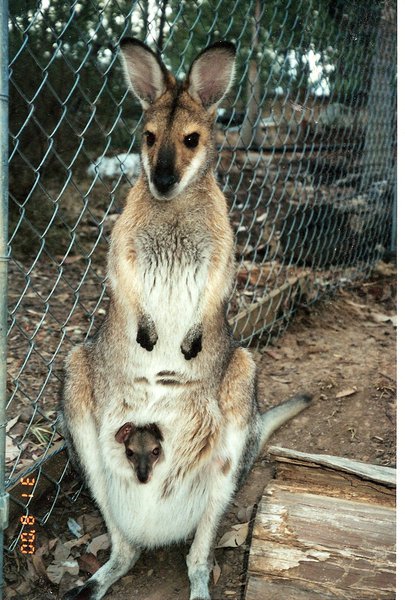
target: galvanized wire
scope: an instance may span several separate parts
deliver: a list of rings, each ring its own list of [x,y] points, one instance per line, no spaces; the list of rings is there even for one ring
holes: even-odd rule
[[[205,46],[221,38],[236,42],[238,50],[237,84],[218,114],[216,134],[218,148],[217,177],[228,199],[231,222],[235,230],[238,271],[229,314],[237,336],[252,346],[263,346],[282,332],[299,304],[310,304],[324,293],[356,279],[367,277],[376,261],[392,247],[396,154],[395,120],[396,52],[395,6],[391,0],[338,0],[216,0],[133,2],[73,0],[61,3],[40,0],[34,3],[14,2],[10,8],[10,219],[9,242],[10,276],[8,333],[9,349],[7,488],[11,490],[14,505],[27,514],[31,506],[14,492],[20,479],[35,471],[37,484],[47,478],[49,499],[38,518],[45,523],[61,493],[66,471],[66,459],[56,476],[49,468],[49,457],[62,453],[63,442],[58,431],[56,411],[63,361],[69,349],[94,332],[106,313],[105,261],[109,235],[130,186],[139,173],[140,108],[126,88],[117,58],[120,38],[133,34],[161,51],[167,65],[181,78],[195,55]],[[22,526],[12,535],[7,548],[16,548]]]

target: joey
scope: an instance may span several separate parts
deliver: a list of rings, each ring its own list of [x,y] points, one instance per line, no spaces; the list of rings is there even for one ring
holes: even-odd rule
[[[138,427],[133,423],[125,423],[117,432],[115,436],[116,441],[125,445],[125,453],[135,472],[139,482],[144,484],[149,482],[152,476],[153,471],[158,461],[162,459],[163,453],[161,442],[164,440],[160,428],[155,424],[150,424]]]

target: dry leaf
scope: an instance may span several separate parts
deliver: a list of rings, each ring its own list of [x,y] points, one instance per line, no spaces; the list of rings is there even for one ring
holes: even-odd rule
[[[84,535],[81,538],[69,541],[64,543],[64,546],[70,550],[71,548],[76,547],[82,545],[86,543],[91,539],[91,535],[88,533]]]
[[[70,548],[66,547],[60,540],[58,540],[54,553],[54,561],[57,562],[61,562],[67,560],[70,554]]]
[[[370,315],[373,321],[379,324],[382,323],[387,323],[391,322],[394,327],[398,326],[397,325],[397,317],[396,315],[392,315],[392,316],[381,313],[375,312],[371,312]]]
[[[350,396],[354,394],[358,391],[356,386],[351,387],[353,388],[348,388],[341,391],[336,394],[335,398],[337,399],[346,397]]]
[[[264,286],[269,279],[271,275],[274,271],[274,264],[270,262],[259,264],[253,263],[249,261],[245,261],[240,267],[237,276],[238,281],[247,284],[256,286]]]
[[[76,263],[77,262],[83,259],[83,256],[81,255],[72,255],[66,257],[63,262],[67,265]],[[58,256],[58,259],[61,260],[64,258],[62,256]]]
[[[49,551],[53,550],[53,548],[55,548],[59,540],[57,539],[59,538],[55,538],[51,540],[49,540]]]
[[[249,505],[251,506],[244,507],[239,510],[237,514],[237,517],[240,522],[245,522],[250,521],[254,507],[254,505]]]
[[[98,512],[93,514],[86,514],[79,518],[78,521],[82,526],[83,529],[87,534],[96,530],[101,532],[103,528],[103,520]]]
[[[81,570],[86,572],[92,575],[97,572],[101,565],[98,561],[95,555],[91,553],[86,553],[78,558],[78,563]]]
[[[38,580],[39,579],[39,575],[34,566],[33,560],[29,560],[27,564],[27,570],[25,574],[25,578],[29,581],[34,582]]]
[[[33,566],[37,574],[42,577],[46,577],[47,576],[46,567],[41,554],[39,554],[37,550],[34,555],[31,557],[32,563]]]
[[[264,353],[272,358],[277,361],[282,359],[282,356],[276,352],[270,349],[266,349],[265,348]]]
[[[92,554],[97,555],[98,551],[102,550],[107,549],[110,547],[110,540],[109,535],[106,533],[99,536],[95,537],[92,541],[88,546],[87,551]]]
[[[216,560],[213,569],[213,581],[214,585],[217,585],[219,579],[221,574],[221,569]]]
[[[18,457],[20,453],[20,449],[15,445],[12,439],[8,436],[6,436],[6,464],[10,462],[14,462],[17,457]]]
[[[218,543],[217,548],[228,547],[238,547],[242,545],[246,540],[248,533],[249,523],[244,523],[239,525],[234,525],[231,530],[225,533],[221,538]]]
[[[47,567],[46,572],[47,576],[50,581],[55,584],[59,584],[62,578],[65,573],[69,573],[71,575],[78,575],[79,571],[79,566],[77,560],[73,559],[62,561],[56,561],[52,563]]]
[[[16,424],[19,418],[19,414],[18,416],[8,421],[7,420],[6,431],[8,433],[12,427]]]

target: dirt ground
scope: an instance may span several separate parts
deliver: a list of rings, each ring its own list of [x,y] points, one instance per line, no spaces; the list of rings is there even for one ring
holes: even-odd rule
[[[322,300],[307,309],[300,309],[285,334],[263,352],[255,352],[258,371],[260,405],[263,409],[279,402],[300,390],[307,390],[315,396],[312,406],[277,432],[269,443],[308,452],[333,454],[376,464],[396,466],[396,278],[393,266],[380,264],[370,279]],[[188,583],[185,562],[188,545],[184,544],[144,554],[129,574],[114,585],[106,600],[188,600]],[[9,561],[7,570],[9,581],[5,598],[44,600],[57,598],[79,579],[85,580],[90,569],[106,560],[109,551],[99,550],[96,563],[83,556],[86,546],[77,547],[76,555],[82,555],[80,575],[64,575],[59,585],[52,585],[42,577],[32,584],[22,563],[18,576]],[[247,542],[237,547],[222,547],[215,550],[216,569],[211,587],[213,600],[236,599],[241,600],[243,596],[249,547]],[[268,454],[264,453],[255,465],[245,485],[229,508],[218,532],[218,540],[234,525],[248,521],[250,507],[255,506],[273,475],[273,467]],[[47,524],[47,536],[67,541],[74,539],[66,525],[68,517],[83,523],[82,515],[93,518],[92,538],[105,531],[96,511],[88,498],[83,496],[74,506],[59,507]],[[51,549],[38,557],[34,566],[29,566],[29,572],[41,572],[54,557]],[[27,578],[21,583],[21,576],[24,572]]]

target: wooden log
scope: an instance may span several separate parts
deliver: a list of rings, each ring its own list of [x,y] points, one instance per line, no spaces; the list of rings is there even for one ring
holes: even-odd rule
[[[259,505],[254,526],[249,558],[248,577],[245,600],[342,600],[393,600],[395,595],[395,470],[331,456],[310,455],[273,447],[270,451],[276,459],[276,480],[268,486]]]

